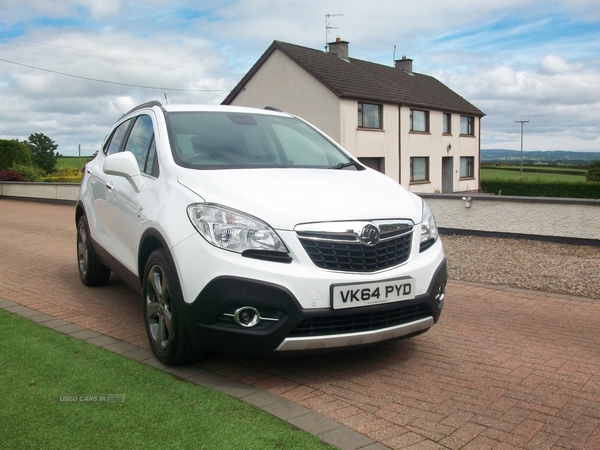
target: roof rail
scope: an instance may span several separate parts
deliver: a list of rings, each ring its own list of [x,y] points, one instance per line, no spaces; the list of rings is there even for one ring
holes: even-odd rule
[[[278,108],[271,106],[266,106],[262,109],[273,111],[280,112],[282,112],[282,110]]]
[[[120,119],[138,110],[143,108],[147,108],[157,106],[161,108],[162,110],[163,106],[159,101],[150,101],[139,105],[122,115]]]

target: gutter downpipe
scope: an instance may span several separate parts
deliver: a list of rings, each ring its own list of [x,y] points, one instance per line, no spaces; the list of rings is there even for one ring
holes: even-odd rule
[[[401,102],[398,106],[398,166],[399,164],[398,171],[398,182],[401,186],[402,180],[402,128],[401,124],[402,116],[402,109],[403,105]]]

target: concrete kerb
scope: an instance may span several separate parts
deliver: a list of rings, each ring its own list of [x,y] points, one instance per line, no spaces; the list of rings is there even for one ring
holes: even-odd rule
[[[300,429],[316,436],[324,442],[343,450],[385,450],[390,448],[335,421],[278,396],[213,373],[193,365],[177,367],[167,366],[159,362],[149,350],[131,344],[93,331],[37,311],[0,297],[0,308],[28,319],[33,322],[53,330],[121,355],[170,374],[180,379],[218,391],[261,409],[283,420]]]

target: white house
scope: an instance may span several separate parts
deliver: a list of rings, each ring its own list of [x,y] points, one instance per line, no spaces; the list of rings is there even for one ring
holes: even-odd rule
[[[320,128],[365,164],[384,173],[411,191],[424,193],[477,191],[479,187],[480,141],[480,122],[484,113],[435,78],[412,71],[412,60],[404,57],[391,67],[348,57],[348,42],[339,39],[329,44],[329,51],[325,52],[279,41],[273,43],[225,99],[222,104],[257,107],[271,106],[298,115]]]

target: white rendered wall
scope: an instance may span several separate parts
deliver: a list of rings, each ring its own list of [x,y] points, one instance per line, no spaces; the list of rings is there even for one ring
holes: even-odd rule
[[[294,114],[306,120],[319,128],[338,143],[340,139],[340,122],[339,99],[327,88],[290,59],[279,50],[275,50],[249,81],[243,90],[233,100],[232,105],[262,108],[266,106],[272,106],[286,112]]]
[[[383,125],[382,130],[358,128],[358,101],[354,100],[344,99],[340,101],[341,131],[341,145],[353,155],[357,157],[371,157],[384,158],[385,164],[385,174],[394,180],[399,182],[398,107],[394,105],[383,105]]]
[[[479,156],[479,118],[475,117],[474,124],[474,136],[460,136],[460,114],[452,113],[451,120],[451,135],[444,135],[442,131],[443,112],[430,110],[430,133],[410,132],[410,107],[401,107],[401,154],[400,158],[401,170],[401,184],[416,193],[428,193],[441,192],[442,186],[442,157],[453,157],[453,186],[454,192],[474,191],[478,190]],[[429,157],[429,183],[410,183],[410,157]],[[460,160],[461,156],[475,157],[475,178],[460,180]],[[452,146],[448,152],[448,145]]]
[[[481,195],[428,195],[423,195],[434,213],[438,227],[461,230],[571,238],[600,240],[600,200],[535,198]],[[466,202],[463,198],[470,198],[471,202]]]

